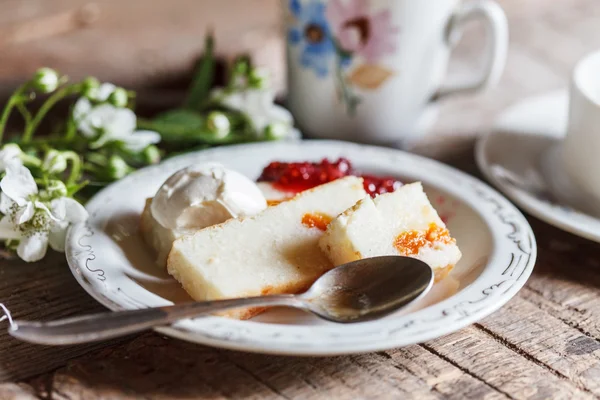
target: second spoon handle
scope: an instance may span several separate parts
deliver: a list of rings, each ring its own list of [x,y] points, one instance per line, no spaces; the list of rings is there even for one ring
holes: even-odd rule
[[[204,314],[236,308],[274,306],[289,306],[302,308],[302,302],[293,295],[274,295],[268,296],[253,297],[202,302],[193,302],[162,307],[101,313],[46,322],[15,321],[8,332],[13,336],[18,339],[37,344],[54,345],[66,345],[105,340],[138,332],[174,322],[178,320],[195,317]]]

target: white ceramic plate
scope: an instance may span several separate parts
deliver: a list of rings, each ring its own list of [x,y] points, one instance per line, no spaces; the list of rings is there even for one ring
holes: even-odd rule
[[[67,259],[77,280],[90,295],[112,310],[130,309],[164,305],[190,299],[174,280],[155,267],[147,249],[137,235],[138,220],[146,198],[152,196],[164,180],[175,171],[194,162],[218,161],[255,179],[267,163],[274,160],[304,161],[348,157],[361,172],[393,175],[408,181],[422,181],[433,204],[446,220],[463,253],[463,258],[449,277],[437,284],[429,294],[410,308],[376,321],[352,324],[339,324],[323,321],[297,310],[273,309],[249,321],[241,321],[211,316],[178,322],[171,326],[156,329],[163,334],[194,342],[231,349],[268,353],[296,355],[332,355],[375,351],[422,342],[462,328],[486,316],[507,302],[524,284],[531,272],[536,258],[535,238],[525,218],[510,202],[479,180],[434,161],[396,150],[331,141],[306,141],[295,143],[269,143],[217,148],[179,157],[139,171],[103,190],[87,204],[90,216],[87,223],[74,226],[69,233],[67,241]]]
[[[568,108],[568,96],[566,91],[562,90],[525,99],[508,108],[496,120],[491,131],[479,140],[476,147],[476,159],[479,167],[488,180],[497,187],[520,207],[537,218],[566,231],[588,239],[600,242],[600,220],[584,211],[589,208],[588,200],[566,175],[559,157],[563,138],[566,131]],[[498,166],[501,171],[506,171],[524,184],[515,184],[498,173]],[[538,187],[544,190],[530,190]]]

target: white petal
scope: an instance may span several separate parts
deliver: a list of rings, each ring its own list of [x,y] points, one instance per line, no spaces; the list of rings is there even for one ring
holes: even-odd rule
[[[89,115],[90,123],[95,132],[102,132],[102,135],[94,142],[89,146],[92,148],[98,148],[111,141],[120,140],[132,134],[136,126],[136,118],[135,113],[129,109],[120,109],[108,104],[102,104],[95,107]]]
[[[37,261],[41,259],[45,256],[47,249],[48,241],[48,237],[46,233],[37,232],[27,237],[23,237],[20,242],[17,248],[17,253],[22,260],[29,262],[33,262]]]
[[[65,251],[65,246],[68,224],[57,224],[50,232],[48,236],[48,241],[51,248],[56,251],[63,252]]]
[[[0,189],[8,196],[20,206],[24,206],[27,202],[29,196],[37,193],[38,189],[34,179],[29,169],[21,165],[9,165],[7,168],[5,177],[0,182]]]
[[[21,160],[20,157],[18,157],[16,158],[7,160],[3,162],[4,161],[0,160],[0,172],[1,172],[5,171],[8,167],[10,165],[23,165]]]
[[[265,107],[271,108],[273,106],[275,98],[275,92],[271,90],[261,89],[253,89],[247,91],[248,101],[254,103],[258,103]]]
[[[245,98],[243,94],[244,93],[233,93],[228,95],[222,99],[221,103],[227,107],[237,110],[244,111],[245,107]]]
[[[63,198],[56,199],[51,202],[52,212],[58,220],[72,223],[81,222],[88,218],[88,213],[86,209],[78,202],[72,198],[62,197]]]
[[[0,213],[6,215],[10,214],[13,210],[11,210],[11,209],[15,203],[4,193],[0,191]]]
[[[5,216],[0,219],[0,239],[19,239],[21,236],[19,232],[11,221],[11,219],[9,216]]]
[[[126,108],[120,109],[115,108],[115,111],[110,120],[108,120],[104,127],[107,133],[116,138],[130,135],[134,131],[136,127],[136,117],[135,113],[131,110]]]
[[[46,213],[53,221],[57,221],[59,220],[50,210],[45,204],[39,201],[35,201],[34,204],[36,209],[39,209]]]
[[[31,202],[27,202],[24,207],[19,208],[17,212],[15,214],[14,219],[17,225],[20,225],[28,221],[34,216],[35,210],[34,204]]]
[[[112,120],[115,114],[118,110],[117,108],[109,104],[102,104],[92,108],[87,117],[92,125],[96,128],[104,128],[108,122]]]
[[[78,125],[78,128],[82,133],[85,137],[95,136],[95,132],[90,123],[89,119],[87,118],[92,108],[91,102],[87,98],[83,97],[77,100],[73,109],[73,118]]]
[[[95,94],[94,99],[100,102],[106,101],[111,94],[113,93],[116,88],[116,86],[110,83],[104,83],[99,86],[99,87],[96,93]]]
[[[80,130],[84,137],[91,138],[97,136],[99,132],[104,132],[107,130],[107,126],[114,117],[114,115],[117,110],[115,107],[109,104],[101,104],[90,109],[78,123],[78,129]]]
[[[4,171],[8,165],[15,164],[22,164],[20,157],[22,152],[18,145],[14,144],[6,144],[0,151],[0,172]]]
[[[285,123],[291,125],[293,124],[293,117],[291,113],[286,109],[277,105],[273,105],[269,112],[269,116],[272,122],[280,122]]]
[[[78,123],[77,127],[84,137],[88,138],[92,138],[97,135],[97,131],[95,127],[91,125],[91,120],[85,118]]]
[[[225,106],[239,111],[247,115],[256,131],[260,135],[268,124],[275,122],[280,118],[289,119],[289,115],[283,115],[280,111],[275,109],[274,98],[274,92],[269,90],[249,89],[244,91],[231,94],[225,97],[222,102]]]
[[[63,202],[64,197],[52,200],[50,206],[52,215],[59,221],[63,221],[66,217],[66,208],[64,200]]]
[[[135,132],[131,135],[127,137],[120,139],[124,144],[127,149],[133,152],[139,152],[141,151],[151,144],[155,144],[160,142],[161,138],[160,134],[156,132],[152,131],[141,130]]]

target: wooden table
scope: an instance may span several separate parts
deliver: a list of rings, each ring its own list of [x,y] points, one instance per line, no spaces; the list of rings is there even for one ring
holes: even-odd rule
[[[199,346],[149,333],[111,343],[60,348],[36,346],[20,343],[0,331],[0,383],[0,399],[23,398],[83,399],[142,398],[180,399],[187,398],[297,398],[305,399],[410,398],[475,398],[584,399],[600,396],[600,245],[573,236],[529,217],[537,237],[539,256],[533,276],[514,299],[489,317],[460,331],[423,344],[363,355],[325,358],[293,358],[242,353]],[[503,0],[503,4],[509,16],[511,36],[508,65],[500,86],[484,94],[452,100],[445,104],[440,122],[431,138],[416,149],[477,175],[472,156],[472,138],[486,129],[495,115],[507,105],[525,96],[566,86],[573,63],[585,53],[600,46],[600,6],[596,0]],[[77,284],[70,274],[62,254],[51,254],[43,262],[31,265],[15,261],[2,261],[0,268],[0,297],[19,319],[49,319],[103,310]],[[479,31],[474,26],[461,46],[453,65],[459,70],[477,63],[470,61],[480,43]]]

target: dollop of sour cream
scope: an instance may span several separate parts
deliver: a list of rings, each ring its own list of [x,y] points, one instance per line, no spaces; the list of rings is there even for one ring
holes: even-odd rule
[[[157,192],[151,204],[152,217],[166,229],[200,229],[221,223],[231,218],[252,216],[265,209],[267,205],[265,198],[258,186],[251,180],[238,172],[225,168],[222,164],[210,162],[191,166],[180,170],[167,179]]]

